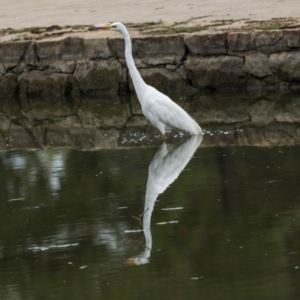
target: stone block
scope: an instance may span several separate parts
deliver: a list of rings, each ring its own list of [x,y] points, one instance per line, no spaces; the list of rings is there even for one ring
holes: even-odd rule
[[[89,59],[105,58],[105,59],[113,56],[113,54],[109,47],[107,39],[84,39],[83,44],[84,44],[84,48],[85,56]]]
[[[61,52],[62,48],[61,44],[61,40],[47,41],[48,40],[42,41],[44,40],[36,42],[36,51],[40,64],[47,66],[48,65],[61,59]]]
[[[269,62],[270,68],[272,71],[280,80],[290,82],[295,82],[300,81],[300,50],[293,50],[295,51],[284,52],[271,54],[269,58]]]
[[[185,47],[183,37],[178,35],[172,35],[166,36],[140,37],[133,41],[134,47],[135,52],[142,62],[149,65],[170,64],[178,64],[182,59],[185,54]]]
[[[233,32],[228,34],[228,41],[229,49],[232,51],[247,51],[252,50],[256,48],[254,37],[252,33],[250,32]]]
[[[256,31],[252,34],[254,34],[255,44],[256,45],[258,50],[262,52],[269,53],[274,53],[286,50],[288,49],[286,42],[283,38],[283,32],[280,30],[264,30],[260,31]]]
[[[20,95],[32,97],[33,96],[45,97],[47,98],[55,96],[65,96],[71,94],[73,88],[75,84],[70,75],[38,71],[34,70],[20,77]]]
[[[190,94],[194,91],[188,84],[187,81],[183,79],[180,73],[175,70],[164,68],[146,68],[139,70],[142,77],[146,83],[154,87],[162,92],[169,93],[176,93],[180,91],[185,91],[185,93]],[[133,86],[131,82],[130,87],[133,91]]]
[[[293,29],[291,30],[283,30],[283,36],[286,42],[286,45],[290,48],[299,48],[300,46],[300,29]]]
[[[80,87],[84,94],[89,94],[93,96],[104,94],[117,94],[119,89],[120,82],[122,82],[122,67],[120,63],[114,58],[110,58],[110,59],[98,61],[87,61],[78,63],[74,75],[80,86]]]
[[[228,45],[228,33],[209,33],[202,32],[194,34],[184,34],[184,41],[188,49],[190,54],[195,55],[219,55],[227,53]]]
[[[36,45],[35,43],[31,43],[28,47],[25,56],[25,63],[29,65],[34,66],[38,65],[38,60],[36,52]]]
[[[269,66],[269,60],[268,56],[262,53],[258,52],[252,52],[245,55],[244,71],[249,74],[256,76],[256,77],[263,78],[269,75],[272,75],[272,72]]]
[[[24,56],[27,48],[30,43],[31,42],[10,42],[6,43],[0,43],[0,61],[5,67],[6,68],[11,68],[16,66],[21,60]]]
[[[82,123],[84,127],[110,128],[123,128],[128,120],[130,113],[128,104],[121,103],[119,97],[112,97],[103,99],[96,98],[96,99],[84,97],[82,100],[80,110],[78,114]]]
[[[0,80],[0,95],[11,96],[16,96],[18,91],[18,77],[16,74],[12,73],[8,73],[1,77]]]
[[[243,68],[243,58],[231,56],[226,56],[222,55],[215,57],[197,57],[189,56],[185,63],[185,67],[187,72],[188,77],[191,81],[194,87],[210,87],[215,88],[230,87],[240,87],[244,84],[243,79],[245,78],[246,74]]]
[[[63,60],[70,61],[75,61],[80,59],[83,58],[84,54],[84,48],[83,39],[78,37],[71,36],[61,41],[61,59]]]
[[[255,124],[264,125],[266,125],[274,121],[275,118],[274,115],[275,102],[265,100],[261,100],[259,101],[254,103],[250,105],[249,109],[249,113],[251,118],[251,122]]]

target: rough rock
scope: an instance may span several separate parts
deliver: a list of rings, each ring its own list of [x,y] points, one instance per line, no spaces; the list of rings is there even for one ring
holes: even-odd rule
[[[169,93],[176,93],[180,91],[186,91],[184,92],[190,94],[194,91],[188,84],[175,69],[157,68],[148,68],[144,69],[140,69],[141,75],[145,82],[150,85],[162,92]],[[133,90],[133,86],[134,85],[130,84],[131,90]]]
[[[130,115],[129,107],[126,103],[121,103],[118,97],[116,97],[105,99],[93,99],[85,97],[82,101],[80,110],[78,114],[83,125],[85,127],[110,128],[108,127],[120,128],[124,127]]]
[[[257,45],[258,50],[267,53],[273,53],[286,50],[288,49],[286,42],[283,38],[283,32],[280,30],[263,30],[261,31],[256,31],[253,33],[255,41],[256,47]]]
[[[278,122],[291,123],[295,122],[299,123],[300,121],[300,97],[298,93],[293,93],[291,94],[283,95],[280,101],[276,104],[275,109],[275,120]]]
[[[116,58],[124,58],[125,56],[125,44],[124,39],[120,37],[121,38],[111,38],[107,39],[107,40],[109,47]],[[133,45],[133,54],[135,57],[135,50]]]
[[[47,129],[45,135],[45,146],[50,147],[69,147],[73,145],[73,143],[69,134],[69,129],[52,126],[47,126]]]
[[[96,130],[95,135],[94,145],[95,149],[114,149],[118,148],[119,132],[118,130],[111,128],[113,129],[103,130]]]
[[[20,95],[25,96],[31,96],[29,97],[36,96],[43,97],[47,98],[55,96],[64,96],[68,95],[72,93],[72,89],[75,88],[75,84],[74,79],[70,75],[45,72],[33,70],[29,72],[29,74],[20,78]]]
[[[295,48],[300,47],[300,29],[294,29],[292,30],[283,30],[283,35],[286,42],[286,45],[291,48]]]
[[[6,68],[11,68],[17,65],[25,54],[25,52],[30,42],[10,42],[6,43],[0,43],[0,61],[5,67]]]
[[[185,53],[185,47],[184,42],[182,36],[174,35],[161,37],[161,36],[146,37],[142,37],[134,40],[134,44],[135,52],[140,59],[146,64],[150,65],[169,64],[178,64],[182,59]]]
[[[65,118],[72,117],[77,112],[78,106],[75,101],[71,102],[69,98],[68,101],[66,99],[54,97],[49,98],[43,97],[39,98],[35,97],[36,98],[21,98],[20,102],[22,110],[22,114],[30,121],[43,120],[47,119],[48,120],[53,120],[61,126],[62,121],[59,122],[57,118]]]
[[[191,109],[190,108],[191,114],[195,119],[195,120],[201,124],[214,123],[226,123],[228,124],[248,121],[250,118],[248,112],[248,108],[249,104],[246,97],[245,99],[240,95],[236,96],[232,95],[220,94],[218,95],[197,95],[192,98]]]
[[[252,50],[256,48],[254,37],[252,33],[250,32],[234,32],[228,34],[228,41],[229,49],[232,51],[247,51]]]
[[[12,96],[16,96],[18,92],[18,76],[15,74],[11,73],[7,73],[1,78],[0,79],[0,95],[3,95],[8,96],[8,95]]]
[[[62,39],[61,48],[61,59],[64,60],[71,60],[75,61],[80,59],[84,57],[84,52],[83,39],[78,37],[70,36],[63,40]]]
[[[78,63],[74,75],[78,82],[80,87],[84,94],[96,95],[107,94],[117,94],[119,89],[120,82],[122,82],[122,66],[115,58],[111,58],[107,60],[95,61],[87,61]]]
[[[36,44],[36,53],[39,61],[42,66],[46,66],[61,59],[61,40],[48,41],[46,40],[44,41],[37,41]]]
[[[105,58],[105,59],[113,56],[113,54],[109,47],[107,39],[84,39],[84,43],[85,57],[87,57],[89,59]]]
[[[245,57],[244,71],[249,74],[253,75],[257,77],[262,78],[272,74],[272,72],[269,66],[269,60],[268,56],[262,53],[258,52],[252,52],[248,54]]]
[[[87,128],[71,128],[69,131],[70,137],[72,141],[72,147],[79,149],[92,149],[94,148],[95,140],[95,134],[93,129]]]
[[[295,51],[284,52],[271,54],[269,60],[270,68],[272,71],[280,80],[290,82],[295,82],[300,81],[300,50],[293,50]]]
[[[4,75],[6,72],[6,70],[4,66],[0,63],[0,77]]]
[[[57,61],[59,62],[55,62],[49,65],[49,69],[47,70],[50,72],[58,73],[73,74],[75,70],[76,66],[76,62],[74,61]]]
[[[211,87],[215,88],[234,87],[240,87],[244,85],[243,78],[247,75],[243,69],[243,58],[231,56],[226,56],[222,55],[215,57],[195,57],[189,56],[185,64],[186,70],[189,78],[192,82],[193,86],[198,87]]]
[[[9,129],[9,128],[11,124],[11,119],[1,113],[0,114],[0,130],[4,131]]]
[[[31,43],[28,47],[26,52],[24,60],[25,60],[25,63],[32,66],[36,66],[38,64],[38,60],[36,52],[36,45],[35,43]]]
[[[6,141],[6,144],[7,150],[28,149],[33,148],[37,148],[37,144],[29,134],[25,128],[23,126],[12,124],[9,129],[8,131],[3,131],[3,134]]]
[[[202,32],[195,34],[184,34],[184,41],[188,49],[190,54],[195,55],[219,55],[227,53],[228,45],[228,33],[213,33],[215,34]]]
[[[7,116],[8,116],[12,119],[16,119],[21,117],[22,115],[22,113],[21,108],[19,104],[19,99],[18,101],[17,97],[10,97],[4,96],[6,97],[0,98],[0,113],[2,113]]]
[[[273,102],[266,100],[260,100],[260,101],[253,103],[249,108],[249,113],[251,118],[251,122],[255,124],[259,124],[266,125],[274,121],[275,118],[274,115],[275,102]]]

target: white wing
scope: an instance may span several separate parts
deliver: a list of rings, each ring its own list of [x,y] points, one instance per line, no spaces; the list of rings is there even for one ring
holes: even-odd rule
[[[183,130],[191,133],[192,134],[201,134],[202,130],[195,120],[190,117],[190,115],[168,97],[155,89],[154,87],[148,86],[149,88],[147,92],[144,97],[144,101],[141,101],[143,112],[152,124],[157,127],[157,125],[160,122],[167,126]]]

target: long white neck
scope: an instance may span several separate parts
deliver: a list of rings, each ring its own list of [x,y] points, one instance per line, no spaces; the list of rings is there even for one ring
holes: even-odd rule
[[[136,91],[137,96],[139,96],[142,92],[143,91],[146,84],[138,71],[134,62],[132,54],[132,45],[130,36],[125,26],[122,23],[121,31],[120,31],[124,38],[125,42],[125,57],[127,65],[128,68]]]

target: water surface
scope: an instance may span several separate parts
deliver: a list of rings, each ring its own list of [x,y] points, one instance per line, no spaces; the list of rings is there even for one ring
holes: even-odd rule
[[[300,224],[299,146],[263,148],[253,147],[197,147],[201,140],[194,140],[180,146],[163,146],[159,148],[137,148],[122,150],[81,151],[66,149],[7,152],[0,153],[0,180],[1,184],[0,213],[1,230],[0,239],[0,299],[244,299],[300,299],[300,244],[299,240]],[[143,211],[145,216],[136,219]],[[143,224],[145,235],[140,229]]]

